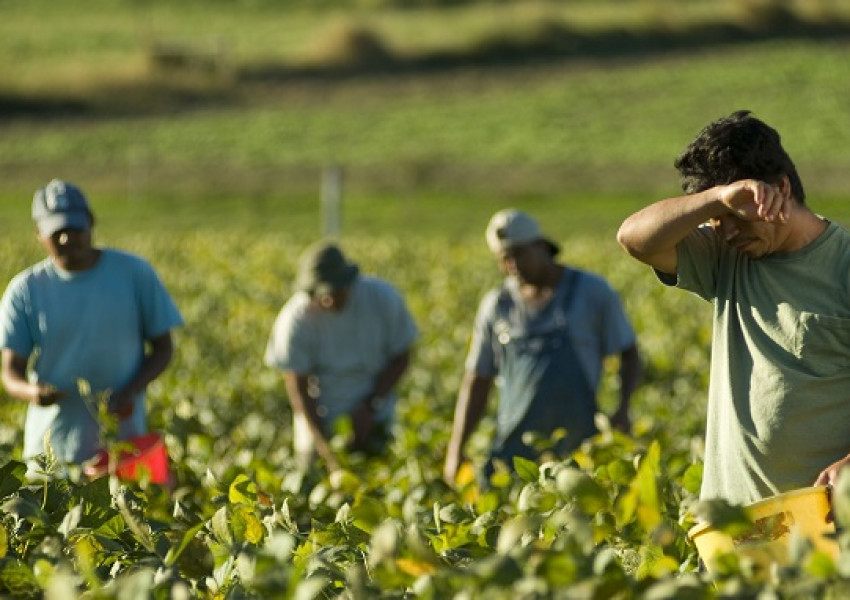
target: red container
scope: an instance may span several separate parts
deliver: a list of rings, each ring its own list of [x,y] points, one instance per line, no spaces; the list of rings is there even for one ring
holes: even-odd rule
[[[168,461],[168,457],[163,437],[159,433],[154,432],[130,438],[123,441],[132,445],[133,450],[122,450],[114,464],[114,472],[117,477],[127,480],[140,480],[144,473],[148,473],[150,482],[158,484],[170,485],[172,481]],[[100,450],[91,461],[86,464],[84,471],[88,477],[98,477],[109,472],[109,457],[106,450]]]

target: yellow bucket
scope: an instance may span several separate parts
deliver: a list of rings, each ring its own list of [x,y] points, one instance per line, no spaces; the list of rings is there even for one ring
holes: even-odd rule
[[[793,532],[810,539],[816,549],[837,560],[840,548],[834,537],[826,537],[835,533],[834,523],[828,519],[831,506],[827,486],[817,486],[794,490],[761,500],[745,507],[754,523],[753,530],[743,536],[734,538],[713,528],[707,523],[697,524],[688,531],[688,536],[695,544],[700,556],[709,572],[713,572],[713,559],[717,554],[731,552],[751,559],[759,572],[767,573],[772,563],[783,565],[789,563],[788,547]]]

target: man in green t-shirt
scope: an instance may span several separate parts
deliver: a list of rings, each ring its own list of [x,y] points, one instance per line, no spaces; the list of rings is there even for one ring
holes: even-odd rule
[[[721,498],[743,504],[795,488],[834,482],[840,469],[850,460],[850,232],[809,210],[799,175],[776,131],[744,110],[713,122],[700,132],[675,162],[686,195],[653,203],[624,220],[617,239],[628,254],[653,267],[663,283],[694,292],[714,305],[714,323],[706,437],[705,467],[701,498]]]

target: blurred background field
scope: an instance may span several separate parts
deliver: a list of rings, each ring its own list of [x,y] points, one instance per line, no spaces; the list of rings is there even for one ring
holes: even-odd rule
[[[489,2],[373,0],[312,2],[157,0],[2,2],[0,10],[0,224],[15,231],[28,220],[25,207],[34,188],[55,175],[76,181],[91,193],[108,230],[236,224],[317,235],[321,171],[336,164],[345,170],[345,233],[433,229],[451,235],[478,234],[488,213],[509,203],[541,211],[559,236],[600,226],[608,232],[634,207],[677,189],[671,160],[706,122],[740,108],[749,108],[779,129],[807,184],[813,206],[842,219],[847,213],[842,199],[848,187],[850,68],[847,58],[850,6],[837,0],[701,0],[511,1]]]

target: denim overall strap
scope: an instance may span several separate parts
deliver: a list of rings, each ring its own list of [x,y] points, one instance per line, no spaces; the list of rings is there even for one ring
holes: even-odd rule
[[[502,459],[512,468],[512,456],[534,459],[539,455],[536,450],[522,442],[523,432],[534,431],[548,437],[558,428],[566,429],[566,434],[553,449],[559,455],[564,456],[579,446],[584,439],[596,433],[594,417],[597,410],[595,391],[587,379],[570,336],[570,324],[567,316],[581,279],[580,271],[572,270],[569,275],[568,284],[559,305],[554,307],[553,325],[545,330],[532,332],[515,327],[508,331],[497,332],[501,351],[500,375],[503,381],[500,398],[497,434],[491,457]]]

